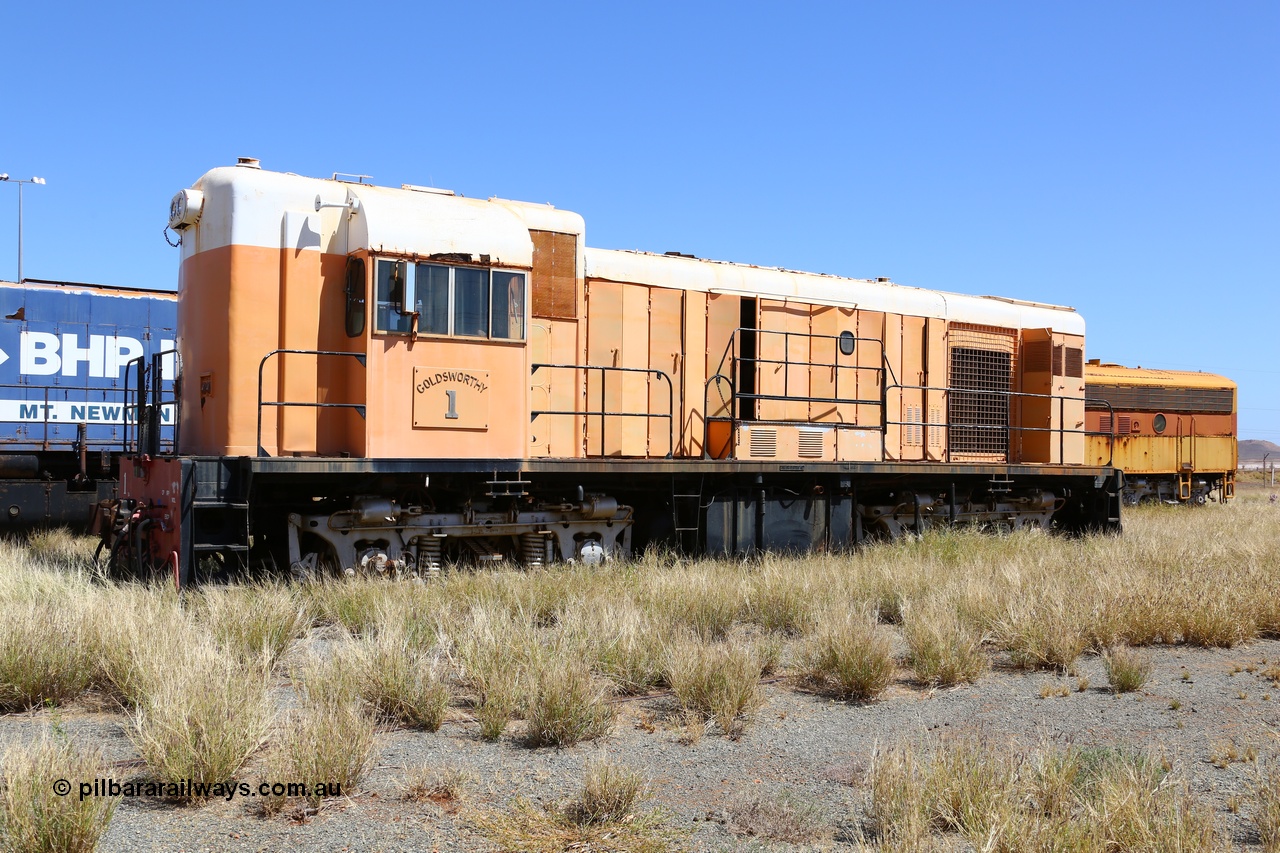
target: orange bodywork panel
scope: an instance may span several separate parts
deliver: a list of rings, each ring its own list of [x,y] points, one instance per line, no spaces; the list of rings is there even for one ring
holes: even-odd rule
[[[345,257],[310,251],[297,253],[236,244],[195,254],[181,265],[179,311],[185,374],[198,377],[207,388],[196,405],[182,407],[182,438],[184,449],[195,454],[255,455],[257,451],[259,368],[265,354],[277,349],[326,349],[359,351],[360,341],[349,341],[342,333],[342,292]],[[355,410],[302,407],[286,409],[264,405],[261,412],[263,449],[272,454],[329,455],[363,452],[363,426]],[[364,371],[354,359],[279,354],[268,361],[262,373],[262,401],[363,402]]]
[[[707,294],[689,290],[685,295],[684,348],[681,362],[683,389],[679,434],[678,456],[702,457],[704,443],[707,367],[707,359],[701,354],[710,351],[707,342]]]
[[[535,457],[551,457],[570,458],[583,456],[582,417],[577,415],[543,414],[530,418],[529,455]],[[572,365],[582,363],[579,352],[579,323],[575,320],[562,320],[535,318],[532,322],[529,342],[531,363],[555,365]],[[580,410],[582,371],[577,369],[544,367],[532,372],[530,388],[530,411],[551,412],[572,412]]]
[[[255,455],[258,451],[258,370],[264,356],[276,349],[343,351],[365,355],[366,365],[351,357],[280,353],[270,358],[262,374],[261,401],[303,404],[289,407],[261,406],[261,446],[268,455],[399,457],[522,457],[528,444],[528,356],[524,342],[421,338],[376,334],[366,327],[361,337],[347,338],[343,324],[346,256],[235,245],[194,254],[183,266],[180,303],[185,353],[199,353],[198,363],[189,355],[183,369],[207,383],[210,393],[202,393],[201,406],[183,406],[183,447],[196,454]],[[315,408],[310,403],[363,404],[364,418],[353,408]],[[225,317],[231,335],[216,332],[221,323],[204,323],[198,318]]]
[[[1028,329],[1023,331],[1022,355],[1020,368],[1022,397],[1013,406],[1014,415],[1016,459],[1022,462],[1079,464],[1085,453],[1084,385],[1082,356],[1083,340],[1080,336],[1058,334],[1046,329]]]

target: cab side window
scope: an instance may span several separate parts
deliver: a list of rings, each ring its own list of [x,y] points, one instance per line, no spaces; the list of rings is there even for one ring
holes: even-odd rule
[[[408,270],[408,262],[380,259],[377,263],[376,302],[376,330],[386,332],[406,334],[411,330],[411,316],[400,310],[405,301]]]
[[[363,335],[366,321],[366,302],[365,263],[363,259],[349,258],[347,264],[345,290],[346,301],[345,320],[345,328],[347,336],[353,338]]]

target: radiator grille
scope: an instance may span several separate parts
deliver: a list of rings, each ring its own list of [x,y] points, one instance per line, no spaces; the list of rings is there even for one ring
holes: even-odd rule
[[[953,347],[950,356],[951,379],[948,412],[952,453],[1008,454],[1009,398],[1013,366],[1011,353],[965,347]]]
[[[777,430],[772,428],[751,428],[749,431],[750,435],[749,444],[751,457],[775,457],[777,453]]]
[[[803,458],[822,458],[824,454],[824,430],[807,429],[801,428],[798,435],[799,447],[798,455]]]
[[[1099,431],[1105,433],[1111,433],[1112,427],[1112,414],[1105,414],[1100,416]]]
[[[1214,413],[1231,414],[1234,410],[1234,392],[1230,389],[1213,389],[1100,385],[1088,384],[1086,388],[1086,397],[1109,402],[1114,409],[1125,409],[1133,411],[1163,412]],[[1100,408],[1096,403],[1089,408]]]
[[[1117,434],[1127,434],[1132,432],[1132,420],[1130,416],[1126,415],[1121,415],[1117,417]]]

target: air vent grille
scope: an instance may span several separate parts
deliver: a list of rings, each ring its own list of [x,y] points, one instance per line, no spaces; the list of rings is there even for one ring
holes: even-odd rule
[[[777,430],[772,428],[750,428],[749,435],[750,457],[762,457],[766,458],[777,457]]]
[[[798,455],[802,458],[823,458],[825,430],[805,429],[798,430],[799,436],[799,446]]]
[[[1087,407],[1092,408],[1099,407],[1093,400],[1109,402],[1113,409],[1126,409],[1134,411],[1165,412],[1215,413],[1228,414],[1234,411],[1234,391],[1228,388],[1217,389],[1103,385],[1086,384],[1086,397],[1091,399]]]

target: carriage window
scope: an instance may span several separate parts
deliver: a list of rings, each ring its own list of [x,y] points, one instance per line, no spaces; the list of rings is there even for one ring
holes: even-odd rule
[[[408,275],[408,263],[401,261],[379,260],[377,266],[376,301],[376,330],[385,332],[406,333],[410,331],[411,316],[400,311],[405,295],[406,280]]]
[[[449,331],[449,290],[450,268],[445,266],[422,264],[418,264],[415,289],[416,309],[419,313],[418,332],[422,334],[432,334],[447,335]]]

